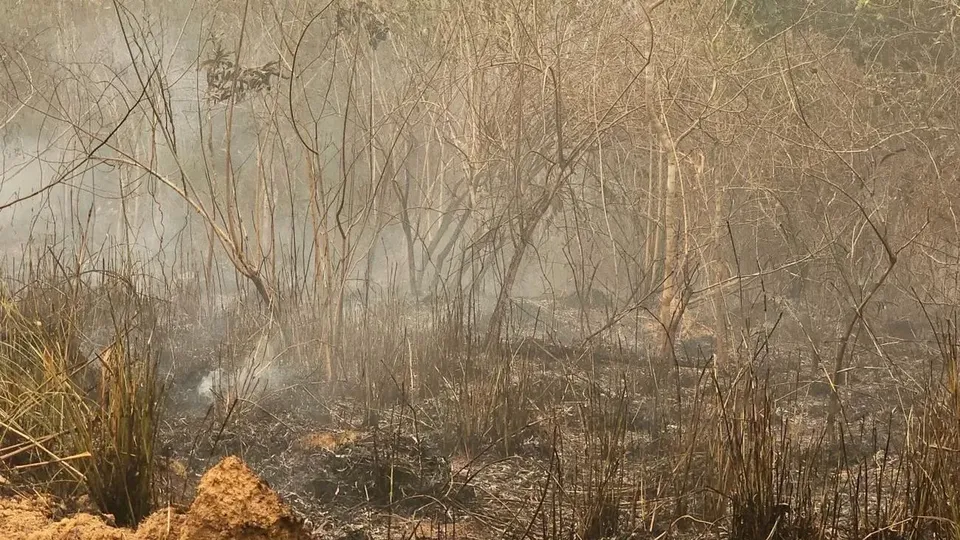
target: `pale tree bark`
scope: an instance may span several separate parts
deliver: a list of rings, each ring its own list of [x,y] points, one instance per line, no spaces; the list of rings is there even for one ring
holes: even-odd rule
[[[646,199],[646,211],[644,231],[645,246],[644,253],[644,261],[652,268],[656,268],[656,262],[661,254],[662,236],[659,223],[655,216],[659,216],[662,211],[662,200],[659,195],[663,192],[663,152],[658,150],[652,143],[649,150],[648,177]],[[654,100],[655,82],[653,66],[649,66],[646,73],[645,86],[646,106],[651,115],[655,114]],[[661,275],[657,272],[650,272],[648,288],[653,291],[658,285]],[[656,141],[657,135],[656,122],[650,122],[650,129],[651,139]]]
[[[664,330],[664,338],[660,353],[663,358],[673,357],[673,345],[683,312],[682,292],[683,280],[681,273],[682,264],[679,251],[680,219],[682,215],[680,211],[681,200],[679,185],[679,162],[675,143],[657,113],[652,113],[652,121],[656,131],[661,153],[667,162],[664,190],[664,206],[662,218],[665,235],[663,246],[663,285],[658,314],[659,321]]]
[[[333,281],[330,260],[330,247],[325,196],[325,190],[322,180],[321,164],[315,159],[309,159],[308,164],[308,172],[310,195],[310,211],[313,231],[312,238],[314,244],[313,249],[314,277],[320,288],[320,300],[322,309],[328,316],[324,317],[322,323],[324,335],[330,335],[334,329],[329,316],[330,312],[330,303],[329,292],[332,288]],[[324,376],[327,382],[333,382],[335,374],[334,370],[333,347],[330,338],[322,341],[322,356]]]
[[[689,239],[682,175],[680,143],[695,130],[699,128],[702,121],[713,109],[718,86],[718,78],[713,76],[708,94],[703,101],[703,107],[690,125],[675,136],[671,131],[665,106],[654,107],[649,110],[650,122],[654,130],[662,159],[666,161],[666,171],[663,188],[663,201],[662,226],[664,231],[662,292],[657,317],[664,330],[664,338],[660,353],[663,358],[674,358],[674,345],[691,292],[687,267],[687,246]]]
[[[712,168],[714,197],[712,211],[711,236],[711,243],[714,256],[706,265],[710,273],[709,277],[710,283],[719,284],[725,283],[729,276],[729,270],[722,258],[723,251],[720,247],[723,243],[725,225],[724,214],[725,190],[720,172]],[[729,363],[729,327],[723,286],[719,285],[714,288],[712,295],[714,318],[714,336],[716,345],[714,349],[715,363],[722,366]],[[702,174],[703,168],[703,155],[701,155],[701,162],[698,171],[698,175]]]

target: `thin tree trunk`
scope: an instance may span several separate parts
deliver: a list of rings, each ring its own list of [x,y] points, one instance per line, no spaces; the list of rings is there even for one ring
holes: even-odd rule
[[[329,240],[326,227],[325,204],[321,201],[324,197],[321,181],[321,174],[317,169],[322,165],[314,160],[309,160],[308,169],[310,188],[310,206],[313,229],[314,257],[314,279],[317,284],[314,294],[323,310],[328,312],[331,299],[331,277],[329,245]],[[330,337],[333,331],[332,322],[329,317],[324,317],[321,330],[324,338],[321,342],[323,350],[323,364],[325,381],[331,383],[334,379],[333,354]]]
[[[654,124],[657,130],[662,152],[667,159],[667,168],[664,199],[663,227],[665,231],[663,272],[664,270],[663,287],[659,308],[659,319],[665,330],[665,334],[661,354],[665,358],[672,355],[673,344],[682,314],[681,288],[683,284],[678,248],[679,225],[678,221],[680,200],[678,185],[678,174],[679,166],[675,147],[673,141],[658,118],[655,118]]]
[[[714,249],[714,256],[708,267],[713,269],[710,278],[711,283],[716,284],[712,296],[714,315],[714,329],[715,345],[714,352],[716,365],[727,365],[729,361],[729,339],[726,312],[726,304],[722,285],[728,277],[728,268],[722,258],[723,251],[718,247],[722,245],[724,225],[723,212],[725,200],[725,194],[724,187],[721,182],[722,175],[714,170],[714,199],[711,238]]]

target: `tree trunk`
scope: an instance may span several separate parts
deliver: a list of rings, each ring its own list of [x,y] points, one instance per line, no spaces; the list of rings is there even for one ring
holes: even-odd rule
[[[679,196],[678,181],[679,165],[675,145],[659,118],[655,118],[654,124],[658,133],[661,151],[665,155],[667,166],[664,199],[663,227],[665,231],[663,271],[663,290],[658,311],[660,323],[664,326],[665,334],[661,353],[662,357],[673,356],[673,346],[683,309],[681,295],[682,281],[678,239],[679,229],[679,206],[682,201]]]
[[[714,334],[715,340],[714,357],[716,365],[726,365],[729,361],[729,328],[726,313],[726,306],[723,284],[728,277],[728,268],[722,257],[723,252],[720,248],[723,243],[724,220],[723,213],[725,198],[724,186],[721,181],[722,175],[714,171],[714,199],[711,237],[714,248],[713,260],[708,263],[708,268],[712,268],[710,282],[715,285],[712,297],[714,313]]]

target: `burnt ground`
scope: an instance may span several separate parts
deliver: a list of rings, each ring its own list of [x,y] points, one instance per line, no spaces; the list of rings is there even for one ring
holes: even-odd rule
[[[681,346],[676,362],[654,362],[635,350],[602,346],[585,350],[544,339],[515,340],[508,349],[511,369],[488,395],[468,395],[466,375],[450,373],[438,384],[406,393],[393,372],[381,377],[396,384],[393,392],[383,392],[366,414],[361,389],[343,382],[335,387],[321,383],[314,367],[291,366],[283,380],[239,400],[200,397],[197,390],[214,357],[222,354],[215,340],[172,340],[183,344],[169,373],[161,441],[163,498],[169,504],[190,500],[201,474],[225,455],[238,455],[292,507],[318,538],[500,538],[530,535],[556,537],[583,530],[592,479],[590,458],[612,447],[618,457],[605,493],[613,493],[616,537],[654,537],[681,523],[672,520],[707,504],[703,489],[711,489],[709,441],[717,439],[718,399],[747,393],[746,379],[765,396],[767,437],[787,439],[798,448],[818,448],[822,462],[836,462],[838,454],[851,471],[883,449],[887,435],[898,439],[898,421],[917,393],[905,380],[920,381],[930,374],[931,350],[916,343],[884,343],[884,356],[860,353],[841,392],[847,437],[841,441],[820,440],[832,390],[822,368],[810,362],[801,348],[756,347],[738,366],[712,366],[705,353],[711,340],[695,336]],[[712,534],[729,533],[727,520],[695,524],[694,529]],[[592,427],[599,424],[623,426],[613,440]],[[468,415],[485,410],[495,419],[484,422]]]

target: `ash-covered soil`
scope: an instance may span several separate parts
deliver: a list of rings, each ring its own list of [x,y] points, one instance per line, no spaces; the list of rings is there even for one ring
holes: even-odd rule
[[[679,431],[692,429],[697,415],[713,406],[715,397],[709,395],[714,375],[731,381],[738,370],[711,370],[710,364],[690,358],[661,374],[635,360],[605,353],[600,359],[526,344],[531,350],[516,363],[511,383],[523,402],[514,405],[512,426],[494,435],[478,436],[478,443],[466,449],[455,430],[462,405],[446,394],[427,395],[425,388],[418,399],[401,395],[394,403],[380,404],[373,422],[363,414],[364,404],[348,392],[326,396],[321,385],[290,385],[224,422],[213,409],[195,409],[192,414],[171,417],[163,436],[170,499],[190,498],[195,481],[210,462],[225,454],[239,455],[281,495],[316,538],[345,539],[402,537],[421,538],[506,538],[530,534],[531,522],[539,529],[544,516],[545,487],[554,481],[561,462],[564,473],[577,475],[586,451],[596,451],[597,440],[586,428],[594,409],[610,411],[622,396],[624,416],[617,489],[629,492],[621,500],[621,538],[657,536],[644,522],[629,522],[637,499],[666,515],[677,503],[664,486],[676,478]],[[819,438],[830,395],[808,365],[795,365],[796,357],[768,358],[756,366],[774,395],[771,426],[790,425],[792,440],[813,446]],[[882,425],[902,405],[906,392],[888,377],[883,366],[860,365],[843,393],[845,418],[849,427]],[[852,438],[843,443],[851,463],[876,451],[869,440]],[[576,513],[564,499],[552,511]]]
[[[7,499],[0,503],[0,538],[250,538],[364,539],[369,538],[492,538],[551,537],[551,527],[572,527],[584,510],[581,506],[598,453],[615,449],[613,488],[618,538],[654,538],[674,513],[691,508],[698,494],[683,502],[674,495],[695,484],[712,457],[690,443],[690,439],[716,437],[718,388],[734,388],[749,372],[772,398],[768,425],[776,429],[788,425],[791,444],[816,446],[832,391],[822,371],[799,350],[763,350],[741,365],[713,366],[707,359],[712,342],[697,337],[681,345],[676,361],[652,361],[628,348],[600,347],[582,349],[547,339],[522,339],[506,347],[509,371],[490,377],[493,359],[444,361],[461,369],[447,371],[413,389],[404,386],[407,364],[381,365],[375,384],[376,401],[363,402],[363,388],[342,382],[334,387],[321,382],[315,366],[290,363],[248,394],[231,394],[227,384],[211,389],[209,379],[215,368],[211,359],[224,356],[216,340],[190,339],[171,335],[163,422],[159,439],[159,499],[169,506],[153,515],[135,531],[116,529],[107,518],[86,512],[65,517],[48,498]],[[885,357],[861,355],[848,373],[848,384],[841,388],[844,421],[851,433],[885,425],[915,397],[901,382],[909,376],[920,378],[929,367],[927,351],[888,348]],[[876,441],[853,437],[842,442],[851,467],[877,451]],[[724,529],[719,522],[702,526],[716,534]],[[823,459],[829,461],[834,448],[823,444]],[[619,432],[615,439],[603,438],[600,433]]]

